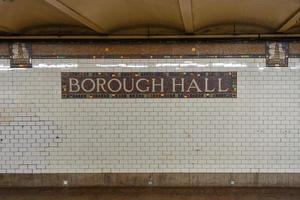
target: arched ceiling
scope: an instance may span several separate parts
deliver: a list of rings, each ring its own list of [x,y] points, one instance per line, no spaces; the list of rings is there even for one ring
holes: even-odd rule
[[[57,36],[77,35],[88,36],[98,35],[111,36],[120,36],[125,35],[136,36],[167,35],[171,36],[198,35],[215,35],[254,34],[300,34],[300,0],[0,0],[0,36]]]

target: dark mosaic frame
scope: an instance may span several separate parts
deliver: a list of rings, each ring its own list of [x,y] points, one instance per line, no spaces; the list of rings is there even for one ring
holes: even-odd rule
[[[263,42],[255,41],[213,41],[191,40],[168,40],[156,41],[138,40],[128,41],[121,40],[117,41],[76,41],[64,42],[66,41],[58,42],[53,41],[51,42],[32,42],[33,50],[33,58],[40,59],[70,59],[74,58],[81,59],[151,59],[173,59],[188,58],[192,59],[203,58],[261,58],[265,57],[265,46]],[[67,51],[61,51],[65,47]],[[82,49],[86,49],[88,51],[83,51]],[[76,51],[72,50],[73,46]]]
[[[16,42],[10,44],[10,64],[11,68],[32,68],[32,50],[31,45],[30,43]]]
[[[0,59],[9,59],[10,57],[11,56],[5,55],[0,55]]]
[[[274,41],[272,42],[266,42],[266,66],[269,67],[288,67],[289,49],[289,43],[285,42],[280,42]]]
[[[237,72],[61,72],[61,89],[62,99],[85,99],[108,98],[237,98]],[[119,92],[115,93],[95,92],[85,92],[81,89],[79,92],[73,93],[69,91],[68,82],[69,78],[75,78],[81,81],[88,78],[91,79],[96,80],[96,78],[104,78],[105,80],[109,80],[113,78],[128,78],[136,80],[139,78],[144,78],[150,80],[153,78],[164,78],[164,92],[153,92],[141,93],[136,90],[131,93]],[[184,81],[191,81],[193,78],[199,81],[203,80],[203,79],[209,76],[210,84],[215,86],[211,88],[216,88],[216,82],[217,78],[223,78],[224,82],[223,82],[230,91],[225,92],[191,92],[171,92],[171,78],[185,78]],[[203,84],[201,89],[203,91]],[[186,84],[191,82],[185,82]]]
[[[0,59],[9,59],[10,57],[9,47],[9,43],[5,42],[0,42]]]
[[[208,58],[212,59],[217,58],[266,58],[266,67],[288,67],[288,58],[300,58],[300,42],[294,39],[262,40],[200,40],[194,39],[192,40],[42,40],[24,40],[0,43],[0,59],[11,59],[12,63],[11,67],[31,67],[31,63],[28,60],[23,63],[17,62],[12,57],[12,51],[8,52],[7,48],[8,44],[17,43],[25,43],[30,53],[31,59],[195,59]],[[269,54],[270,44],[274,42],[283,45],[284,54],[286,55],[285,59],[278,60],[271,58]],[[56,46],[53,50],[51,45]],[[89,45],[93,47],[91,50]]]
[[[292,41],[294,42],[289,42],[289,54],[288,52],[289,58],[300,58],[300,42],[298,41]]]

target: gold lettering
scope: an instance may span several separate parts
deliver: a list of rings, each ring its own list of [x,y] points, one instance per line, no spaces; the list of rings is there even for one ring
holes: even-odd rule
[[[140,92],[149,92],[149,88],[147,85],[146,89],[141,89],[139,85],[141,81],[145,81],[148,85],[149,84],[149,80],[145,79],[146,78],[142,78],[138,80],[137,79],[136,85],[136,89]]]
[[[125,92],[132,92],[134,89],[134,80],[135,79],[131,78],[131,89],[127,89],[126,86],[126,80],[128,79],[124,78],[123,79],[123,87]]]
[[[208,78],[205,78],[205,92],[214,92],[215,90],[215,88],[210,90],[209,88],[208,90]]]
[[[115,78],[114,78],[108,81],[108,88],[110,91],[115,93],[120,91],[122,87],[122,85],[121,81]],[[115,89],[112,89],[111,85],[114,80],[117,84],[118,82],[118,86],[117,89],[113,90]]]
[[[201,91],[195,79],[192,79],[192,80],[187,90],[187,92],[190,92],[190,89],[194,89],[193,88],[197,90],[197,92],[201,92]]]
[[[222,89],[222,78],[218,78],[218,92],[226,92],[230,89],[228,88],[226,89]]]
[[[173,88],[172,86],[172,92],[176,92],[176,86],[181,86],[181,92],[184,92],[184,78],[181,78],[181,83],[177,84],[179,83],[176,83],[176,78],[172,78],[172,84]]]
[[[88,92],[92,92],[95,88],[95,81],[93,79],[89,78],[85,79],[84,79],[81,84],[81,87],[83,91]],[[88,81],[90,81],[92,85],[93,86],[89,89],[86,88],[85,83]]]
[[[78,79],[74,78],[69,78],[69,89],[70,91],[68,92],[79,92],[80,90],[79,82]],[[73,90],[73,86],[76,86],[78,88],[75,90]]]
[[[160,83],[155,83],[155,80],[157,79],[153,78],[152,79],[152,92],[155,92],[155,88],[158,86],[160,86],[160,92],[164,92],[164,79],[163,78],[159,78],[161,79]]]

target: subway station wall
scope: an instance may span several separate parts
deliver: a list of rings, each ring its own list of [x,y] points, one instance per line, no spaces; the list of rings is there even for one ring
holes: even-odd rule
[[[300,59],[290,58],[288,67],[266,67],[265,58],[203,58],[201,59],[32,59],[33,69],[9,69],[9,60],[4,59],[0,61],[0,123],[0,173],[86,173],[143,172],[147,173],[192,172],[207,173],[211,172],[238,173],[244,172],[255,173],[300,173]],[[61,94],[61,72],[192,72],[215,72],[237,71],[237,98],[217,98],[179,99],[175,98],[133,99],[62,99]]]

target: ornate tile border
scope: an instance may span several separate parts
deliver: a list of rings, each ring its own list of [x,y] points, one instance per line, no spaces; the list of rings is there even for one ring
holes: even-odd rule
[[[0,174],[0,188],[19,187],[300,187],[300,173],[52,173],[50,174],[44,173],[38,174]]]
[[[3,43],[0,42],[0,59],[8,59],[10,56],[9,48],[9,44],[5,42]]]
[[[106,58],[111,59],[115,58],[122,59],[140,59],[163,58],[169,59],[176,58],[223,58],[264,57],[265,55],[265,47],[264,43],[252,42],[216,42],[186,41],[141,41],[125,42],[127,41],[112,42],[106,41],[108,42],[85,42],[87,43],[80,42],[58,43],[53,42],[47,43],[37,43],[39,42],[32,43],[32,54],[33,58]]]
[[[185,40],[108,40],[97,41],[97,40],[74,40],[52,41],[47,41],[13,41],[0,43],[0,58],[11,58],[12,63],[12,67],[31,67],[30,59],[119,59],[184,59],[209,58],[213,59],[224,58],[266,58],[266,65],[269,67],[288,67],[288,58],[300,58],[300,42],[295,40],[275,41],[243,41],[223,40],[219,41]],[[18,51],[20,55],[13,55],[13,46],[17,44],[24,44],[26,52]],[[29,59],[24,57],[25,55],[29,55]]]
[[[288,43],[286,42],[278,42],[274,41],[276,42],[267,42],[266,45],[266,66],[269,67],[288,67],[288,51],[289,53],[288,47]]]
[[[237,94],[237,72],[100,72],[61,72],[62,84],[62,98],[65,99],[86,98],[90,99],[99,98],[236,98]]]
[[[10,64],[11,68],[30,68],[32,67],[31,56],[31,45],[30,43],[16,42],[10,44]]]

